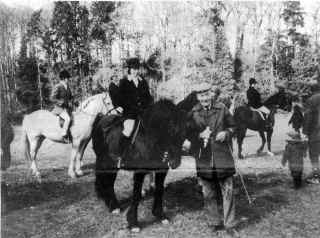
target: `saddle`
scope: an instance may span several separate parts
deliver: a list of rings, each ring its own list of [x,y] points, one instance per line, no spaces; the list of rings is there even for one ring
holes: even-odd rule
[[[258,109],[251,107],[249,107],[251,111],[255,111],[258,112],[262,119],[266,121],[268,120],[268,114],[267,114],[263,112]]]

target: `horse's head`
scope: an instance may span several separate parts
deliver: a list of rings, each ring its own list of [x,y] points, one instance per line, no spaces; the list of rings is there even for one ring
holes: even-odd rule
[[[283,92],[279,92],[269,97],[263,104],[269,108],[278,108],[288,112],[291,111],[292,107],[292,97],[289,93]]]
[[[178,167],[181,162],[182,150],[181,150],[184,138],[183,133],[183,119],[177,107],[171,101],[163,99],[157,102],[146,111],[146,122],[147,130],[151,136],[155,138],[156,143],[155,144],[159,149],[162,156],[162,162],[166,163],[170,168],[174,169]]]
[[[113,108],[111,100],[108,94],[106,93],[102,93],[90,97],[80,104],[79,111],[83,112],[90,115],[94,116],[100,113],[105,114],[106,114]]]

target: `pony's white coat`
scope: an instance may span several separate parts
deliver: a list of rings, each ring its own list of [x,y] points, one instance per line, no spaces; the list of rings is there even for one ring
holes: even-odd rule
[[[91,133],[93,124],[96,118],[99,113],[108,114],[113,108],[113,106],[109,94],[98,94],[90,97],[81,103],[77,111],[73,113],[73,121],[70,130],[72,137],[72,148],[70,162],[68,170],[68,175],[73,178],[83,175],[83,171],[81,169],[81,161],[86,147],[91,138]],[[31,161],[31,170],[40,182],[40,173],[38,170],[36,162],[36,155],[44,139],[49,139],[56,142],[64,143],[62,136],[62,130],[59,124],[59,117],[46,110],[38,110],[29,114],[24,117],[22,126],[23,130],[23,137],[26,157]]]

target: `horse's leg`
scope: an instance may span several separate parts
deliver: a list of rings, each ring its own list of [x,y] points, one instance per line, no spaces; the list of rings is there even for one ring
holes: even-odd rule
[[[109,169],[111,167],[103,160],[97,160],[96,168],[96,172],[95,189],[99,198],[103,199],[106,205],[113,214],[119,214],[120,212],[120,208],[119,203],[116,197],[114,189],[114,185],[117,175],[117,171],[113,171]]]
[[[267,134],[267,140],[268,152],[267,152],[269,156],[274,156],[274,153],[271,152],[271,140],[273,132],[273,128],[269,128],[271,129],[268,129]]]
[[[169,222],[168,218],[165,215],[163,209],[163,199],[164,187],[164,183],[167,173],[167,171],[163,172],[156,172],[155,175],[155,183],[154,202],[152,212],[154,216],[161,220],[162,224],[168,224]]]
[[[262,150],[263,151],[266,141],[266,139],[264,131],[259,131],[259,134],[262,140],[262,144],[261,145],[257,151],[258,156],[260,153],[261,155]]]
[[[148,193],[154,190],[155,186],[155,179],[154,172],[152,172],[146,175],[145,183],[144,181],[145,186],[143,186],[142,191],[142,195],[143,197]]]
[[[242,147],[243,141],[245,137],[247,129],[248,128],[242,127],[240,129],[239,127],[237,131],[237,135],[238,151],[238,157],[239,159],[243,159],[245,157],[242,154]]]
[[[81,168],[82,164],[81,162],[82,162],[83,155],[86,148],[90,140],[90,138],[87,138],[80,143],[79,152],[77,155],[76,160],[75,168],[75,172],[77,176],[83,176],[84,173],[83,172]]]
[[[31,169],[32,173],[36,178],[39,181],[37,182],[41,182],[41,176],[37,166],[36,159],[37,153],[44,139],[44,137],[43,136],[40,136],[36,137],[32,138],[34,139],[29,139],[30,141],[30,146],[31,164]]]
[[[11,161],[11,155],[10,148],[10,144],[6,144],[2,149],[1,147],[1,169],[4,170],[5,170],[10,167]]]
[[[76,157],[78,153],[79,149],[79,145],[78,147],[77,144],[73,142],[72,147],[70,159],[70,165],[69,163],[68,173],[69,177],[74,178],[76,178],[75,167],[75,163]]]
[[[127,213],[127,219],[128,225],[132,232],[139,232],[140,230],[139,225],[138,227],[137,213],[138,207],[141,197],[141,192],[144,178],[146,174],[147,173],[135,172],[133,177],[134,181],[133,196],[131,204],[129,209]]]

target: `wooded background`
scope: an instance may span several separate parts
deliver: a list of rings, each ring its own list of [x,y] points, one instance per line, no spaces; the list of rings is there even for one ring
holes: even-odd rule
[[[259,83],[260,90],[265,95],[271,94],[277,82],[284,81],[290,90],[299,93],[308,93],[308,82],[320,79],[320,2],[315,2],[306,10],[300,2],[236,2],[199,1],[193,2],[73,2],[54,2],[37,11],[24,7],[9,7],[0,2],[1,65],[0,63],[2,111],[9,113],[12,117],[41,108],[50,107],[50,95],[52,87],[57,79],[58,72],[63,68],[68,69],[72,76],[70,83],[77,102],[97,92],[97,88],[106,88],[112,76],[116,81],[126,73],[123,69],[124,59],[130,56],[138,56],[143,60],[148,62],[149,70],[145,75],[150,84],[152,92],[156,97],[165,92],[178,101],[190,92],[192,84],[202,81],[214,82],[220,84],[226,95],[245,90],[250,77],[255,77]]]

